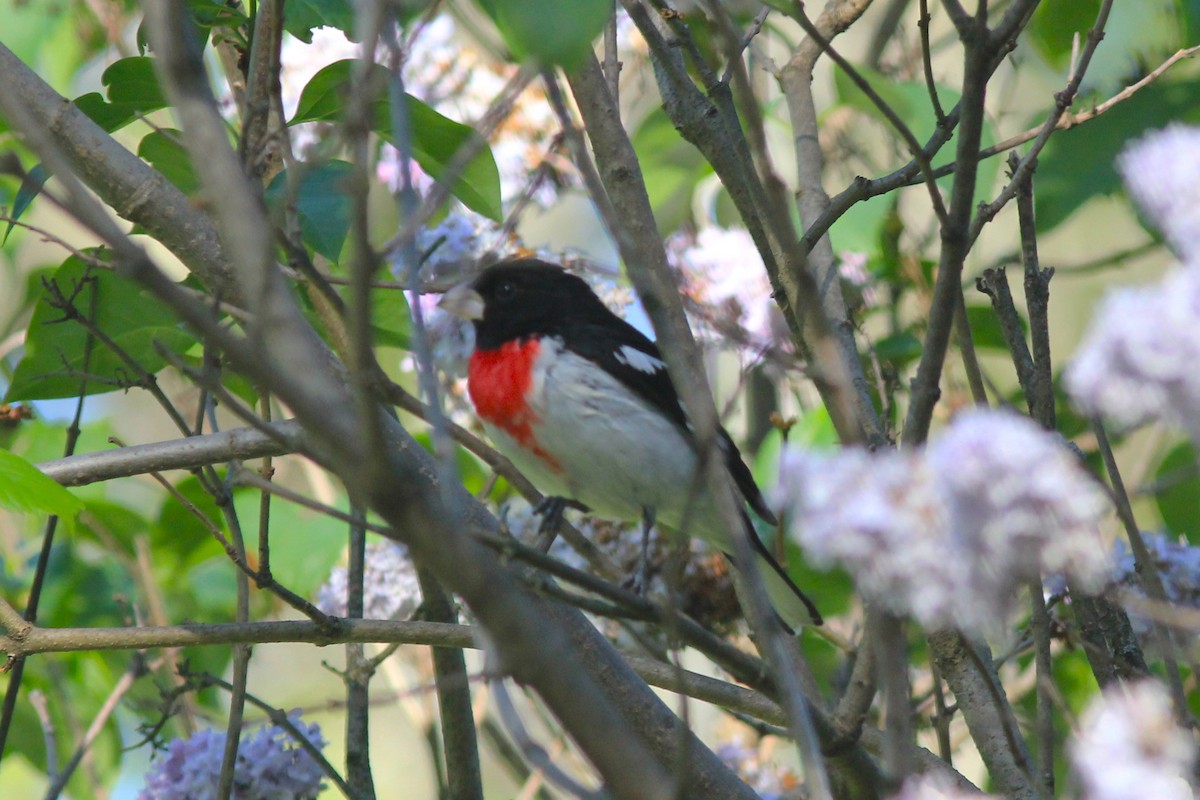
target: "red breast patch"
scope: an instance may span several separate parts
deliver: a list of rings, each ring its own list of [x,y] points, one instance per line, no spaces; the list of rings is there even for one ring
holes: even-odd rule
[[[540,349],[540,342],[535,339],[507,342],[494,350],[475,350],[470,357],[468,369],[468,391],[478,414],[485,421],[505,431],[523,447],[533,452],[555,468],[559,468],[555,460],[543,451],[536,441],[533,431],[538,416],[528,406],[526,396],[531,387],[533,368]]]

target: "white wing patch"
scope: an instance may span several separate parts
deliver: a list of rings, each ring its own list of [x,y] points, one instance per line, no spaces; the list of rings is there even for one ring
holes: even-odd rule
[[[653,374],[666,368],[666,364],[662,360],[628,345],[624,345],[614,353],[615,359],[620,363],[647,374]]]

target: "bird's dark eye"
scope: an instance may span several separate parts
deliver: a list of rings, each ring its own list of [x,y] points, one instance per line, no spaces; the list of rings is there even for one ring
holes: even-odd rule
[[[499,300],[507,300],[513,297],[517,293],[516,285],[510,281],[502,281],[497,286],[495,290],[495,297]]]

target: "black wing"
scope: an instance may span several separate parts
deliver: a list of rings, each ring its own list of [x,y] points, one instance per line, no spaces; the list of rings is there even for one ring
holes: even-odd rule
[[[602,321],[576,320],[570,322],[562,333],[567,346],[579,355],[598,364],[653,407],[669,418],[690,438],[692,431],[660,352],[654,342],[621,318],[614,315]],[[718,443],[736,485],[751,508],[763,519],[771,524],[777,523],[733,440],[725,430],[720,428]]]

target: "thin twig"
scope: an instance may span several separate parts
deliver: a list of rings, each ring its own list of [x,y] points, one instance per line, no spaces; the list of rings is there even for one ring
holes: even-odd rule
[[[96,714],[72,756],[61,772],[54,776],[45,795],[46,800],[56,800],[62,793],[71,777],[106,725],[122,699],[133,686],[137,679],[146,673],[146,667],[140,654],[134,654],[130,665],[117,681]]]
[[[44,587],[59,519],[58,515],[52,515],[47,518],[43,531],[42,541],[24,613],[19,619],[25,624],[31,626],[36,622],[40,600]],[[19,656],[5,664],[5,669],[10,675],[0,714],[0,761],[3,757],[12,721],[15,715],[17,700],[22,682],[25,664],[25,659]],[[81,380],[73,418],[67,429],[64,447],[64,458],[69,458],[74,452],[81,433],[81,423],[85,400],[88,393],[88,374],[96,340],[89,334],[85,337],[82,367],[84,376]],[[93,280],[87,284],[90,292],[87,316],[94,321],[98,306],[98,294]],[[13,630],[14,621],[10,618],[4,620],[6,627]]]
[[[802,3],[795,3],[793,16],[805,31],[871,101],[900,136],[925,179],[933,210],[942,226],[948,226],[950,221],[946,207],[934,175],[932,165],[926,156],[924,149],[908,126],[899,115],[878,93],[853,65],[840,55],[814,25],[804,12]]]
[[[325,757],[321,751],[292,721],[285,711],[269,704],[255,695],[247,692],[244,699],[265,713],[273,724],[285,730],[292,739],[309,755],[322,771],[325,776],[331,780],[348,800],[357,800],[345,780]],[[234,687],[228,682],[211,674],[191,675],[205,685],[216,686],[232,692]]]
[[[1055,95],[1055,105],[1032,144],[1015,169],[1009,182],[992,202],[981,206],[971,226],[968,239],[973,242],[986,223],[991,220],[1008,201],[1014,198],[1019,188],[1036,166],[1037,157],[1058,128],[1059,121],[1073,102],[1097,48],[1104,37],[1104,30],[1107,23],[1113,0],[1103,0],[1094,23],[1087,36],[1087,42],[1082,51],[1066,87]]]
[[[1148,598],[1161,603],[1169,602],[1155,559],[1147,546],[1135,518],[1131,504],[1103,423],[1095,418],[1091,426],[1096,438],[1111,484],[1118,514],[1126,533],[1135,561],[1137,573]],[[1177,660],[1178,645],[1173,633],[1167,629],[1160,629],[1161,637],[1164,647],[1163,659],[1177,715],[1182,720],[1192,719]]]
[[[375,668],[371,661],[365,658],[362,643],[346,643],[346,668],[342,676],[346,687],[346,745],[345,764],[347,783],[353,788],[355,800],[374,800],[376,795],[369,753],[369,684]],[[362,619],[364,611],[364,589],[366,545],[365,512],[356,506],[351,512],[356,521],[349,526],[349,553],[347,573],[347,618]]]
[[[942,107],[932,68],[932,56],[929,32],[931,19],[928,7],[928,0],[920,0],[919,6],[920,12],[918,23],[920,34],[923,70],[926,86],[934,109],[937,127],[941,127],[947,124],[947,117]]]

